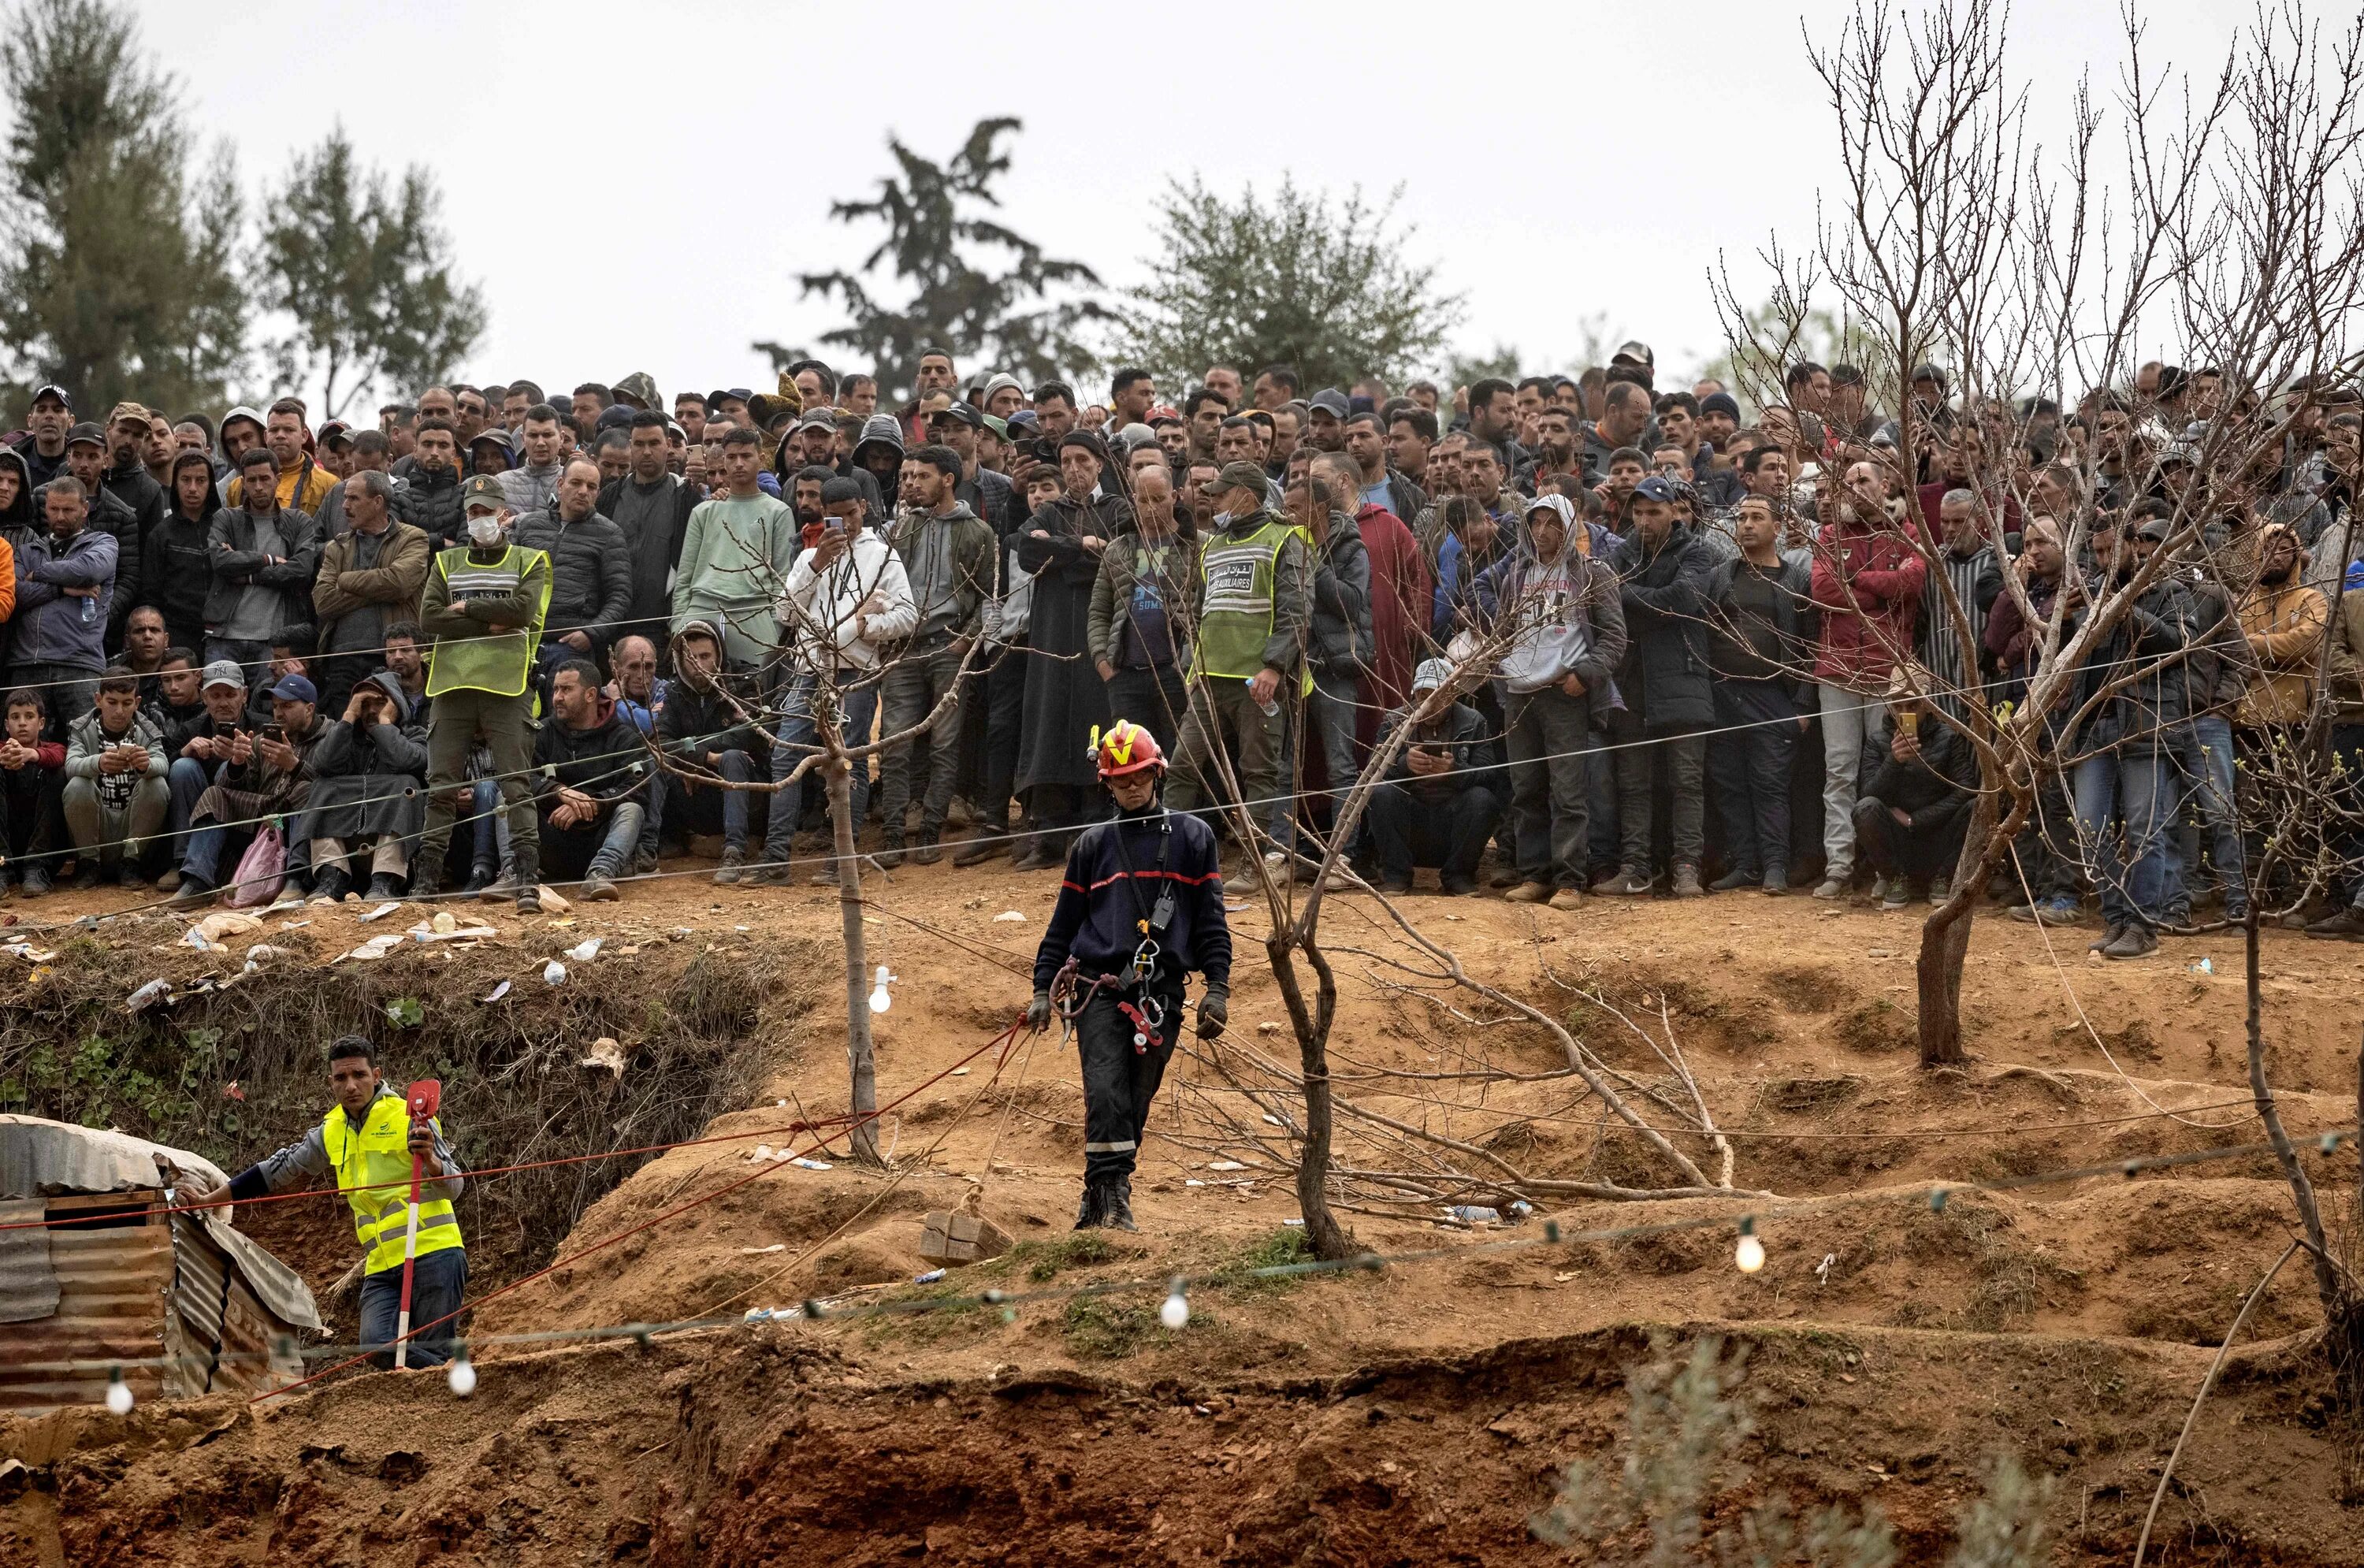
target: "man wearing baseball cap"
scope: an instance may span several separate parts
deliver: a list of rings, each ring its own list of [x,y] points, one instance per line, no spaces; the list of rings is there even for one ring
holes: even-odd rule
[[[187,836],[198,799],[204,795],[219,765],[231,760],[233,744],[240,729],[247,728],[245,715],[250,695],[242,673],[237,663],[224,660],[207,663],[202,671],[200,695],[203,712],[192,721],[167,733],[170,754],[167,776],[170,798],[168,825],[172,839],[171,867],[157,883],[158,891],[171,893],[180,886]]]
[[[162,487],[151,476],[147,464],[149,440],[152,432],[150,411],[137,403],[124,402],[114,407],[105,430],[106,465],[99,478],[103,492],[121,502],[133,517],[136,530],[128,548],[138,550],[162,518],[166,506]]]
[[[1437,867],[1442,893],[1457,897],[1476,892],[1478,863],[1503,812],[1508,781],[1488,724],[1478,709],[1446,691],[1455,673],[1447,660],[1432,658],[1421,663],[1413,675],[1409,700],[1379,721],[1380,742],[1404,730],[1405,743],[1369,798],[1366,814],[1379,866],[1381,892],[1398,895],[1411,891],[1415,868]]]
[[[268,688],[272,718],[251,732],[242,729],[232,736],[227,760],[195,805],[173,904],[184,906],[207,901],[236,871],[247,845],[266,818],[300,817],[308,803],[311,783],[310,757],[327,730],[317,711],[318,691],[307,676],[290,673],[283,675]],[[256,474],[258,489],[266,487],[268,475]],[[292,860],[297,846],[288,846]]]
[[[28,432],[15,446],[28,465],[30,486],[38,488],[65,471],[66,439],[72,418],[72,399],[61,386],[48,384],[35,389],[27,420]]]
[[[1226,746],[1233,751],[1243,799],[1262,807],[1277,845],[1290,843],[1280,766],[1288,703],[1301,699],[1311,684],[1306,663],[1311,570],[1304,533],[1266,506],[1268,482],[1262,466],[1249,460],[1226,463],[1204,487],[1217,510],[1201,550],[1193,612],[1199,628],[1190,683],[1194,697],[1177,745],[1178,761],[1167,795],[1176,810],[1189,811],[1221,793],[1214,758]],[[1278,870],[1286,856],[1279,848],[1267,851],[1266,863]]]
[[[545,553],[515,546],[507,535],[513,518],[500,478],[478,474],[463,484],[462,506],[468,542],[439,551],[429,568],[419,623],[435,639],[429,657],[428,807],[420,843],[412,862],[409,894],[423,898],[438,893],[459,803],[471,794],[465,773],[468,751],[480,729],[486,742],[510,829],[513,882],[519,912],[539,913],[539,819],[530,778],[530,681],[551,596],[552,565]]]

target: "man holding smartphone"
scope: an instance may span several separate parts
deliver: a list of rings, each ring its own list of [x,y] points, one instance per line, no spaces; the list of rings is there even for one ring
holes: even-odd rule
[[[1380,891],[1396,895],[1411,891],[1415,868],[1435,866],[1445,896],[1465,896],[1477,891],[1477,865],[1503,813],[1508,784],[1497,743],[1488,737],[1489,725],[1476,707],[1441,694],[1454,673],[1447,660],[1429,659],[1417,667],[1409,701],[1385,717],[1379,726],[1380,745],[1411,721],[1406,743],[1370,797],[1366,816],[1380,866]]]
[[[116,884],[147,840],[162,830],[169,812],[168,763],[159,726],[140,706],[137,676],[117,665],[100,675],[95,709],[72,722],[67,746],[62,808],[78,859],[77,889]]]

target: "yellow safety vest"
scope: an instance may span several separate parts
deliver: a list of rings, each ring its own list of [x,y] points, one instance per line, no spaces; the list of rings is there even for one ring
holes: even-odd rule
[[[372,1274],[401,1267],[405,1258],[411,1159],[408,1149],[409,1118],[407,1102],[399,1095],[382,1095],[373,1102],[357,1134],[352,1130],[341,1105],[329,1110],[323,1123],[323,1144],[354,1215],[357,1238],[366,1253],[365,1272]],[[452,1202],[422,1185],[416,1253],[419,1256],[464,1245]]]
[[[478,690],[504,695],[521,695],[527,689],[546,618],[552,577],[545,575],[530,625],[506,634],[490,633],[458,639],[439,637],[429,649],[427,695],[433,696],[453,690]],[[488,563],[474,560],[468,545],[447,548],[435,556],[430,567],[447,584],[449,601],[456,605],[473,597],[505,597],[512,595],[542,560],[545,552],[507,544],[500,559]]]
[[[1194,657],[1194,674],[1251,680],[1264,670],[1264,651],[1274,626],[1277,557],[1292,537],[1310,543],[1306,531],[1267,512],[1257,528],[1243,536],[1226,532],[1209,536],[1201,550],[1200,567],[1205,584]],[[1300,695],[1311,689],[1311,675],[1299,655]]]

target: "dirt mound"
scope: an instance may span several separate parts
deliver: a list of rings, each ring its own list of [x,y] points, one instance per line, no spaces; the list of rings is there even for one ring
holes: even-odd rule
[[[1524,1529],[1569,1459],[1602,1449],[1622,1412],[1622,1373],[1669,1324],[1723,1324],[1759,1347],[1749,1382],[1759,1472],[1811,1500],[1879,1501],[1906,1529],[1909,1557],[1936,1555],[1986,1454],[2006,1447],[2054,1477],[2063,1560],[2122,1561],[2202,1365],[2290,1229],[2289,1198],[2270,1161],[2253,1157],[1929,1201],[1929,1187],[2247,1143],[2258,1135],[2243,1079],[2237,949],[2228,937],[2176,942],[2145,964],[2057,967],[2035,929],[1981,918],[1963,987],[1973,1070],[1930,1076],[1912,1065],[1912,919],[1736,899],[1589,906],[1570,919],[1482,899],[1411,906],[1465,962],[1562,1020],[1645,1094],[1671,1094],[1666,1056],[1679,1050],[1734,1152],[1734,1184],[1780,1197],[1717,1200],[1712,1227],[1616,1240],[1466,1253],[1500,1240],[1698,1217],[1701,1203],[1610,1204],[1545,1196],[1527,1227],[1469,1233],[1373,1180],[1347,1189],[1357,1240],[1382,1252],[1445,1248],[1439,1260],[1323,1280],[1250,1280],[1245,1269],[1299,1257],[1288,1103],[1254,1060],[1292,1058],[1271,981],[1245,962],[1234,978],[1232,1038],[1177,1053],[1145,1139],[1135,1238],[1070,1234],[1082,1118],[1073,1053],[1049,1036],[952,1071],[1020,1007],[1050,893],[1036,879],[909,867],[871,890],[871,956],[901,976],[876,1029],[887,1174],[784,1126],[844,1106],[842,1029],[798,1001],[836,991],[833,896],[655,882],[610,909],[519,924],[483,976],[414,959],[308,972],[339,1008],[448,995],[416,1029],[460,1030],[495,978],[510,977],[543,1059],[616,1035],[646,1079],[654,1024],[725,1042],[746,1073],[735,1101],[684,1115],[739,1141],[671,1151],[582,1196],[561,1252],[579,1260],[474,1313],[473,1335],[741,1314],[820,1296],[942,1309],[583,1350],[480,1346],[483,1392],[462,1407],[435,1377],[351,1379],[249,1415],[214,1403],[111,1420],[86,1410],[0,1429],[29,1471],[0,1481],[0,1561],[226,1564],[364,1536],[374,1550],[491,1562],[1545,1562]],[[1342,1097],[1540,1181],[1657,1183],[1666,1167],[1570,1080],[1546,1030],[1439,1008],[1386,968],[1388,932],[1343,898],[1331,917],[1370,946],[1347,966],[1333,1056]],[[2358,1562],[2305,1339],[2318,1313],[2296,1266],[2258,1304],[2248,1336],[2180,1469],[2169,1544],[2232,1562]],[[2354,1125],[2350,954],[2271,936],[2268,1023],[2293,1132]],[[973,1189],[1018,1245],[1006,1257],[920,1285],[919,1218]],[[1481,1162],[1344,1116],[1341,1158],[1366,1173]],[[0,992],[46,1006],[24,1041],[87,1033],[117,998],[92,981],[86,1013],[48,1000],[6,971]],[[289,1206],[251,1227],[301,1257],[350,1261],[342,1224],[306,1230]],[[445,1104],[465,1138],[519,1115],[490,1075]],[[91,962],[193,964],[152,925],[116,950],[106,926]],[[541,963],[595,933],[610,951],[550,996]],[[367,936],[345,909],[313,916],[311,963]],[[1209,1274],[1179,1334],[1157,1320],[1166,1278]],[[1732,1263],[1739,1214],[1754,1211],[1768,1259],[1754,1275]],[[2308,1158],[2326,1193],[2353,1187],[2354,1153]],[[1104,1288],[999,1312],[969,1295]],[[829,1170],[749,1159],[753,1143],[810,1151]],[[184,1000],[160,1042],[219,1023]],[[686,1203],[680,1218],[604,1249],[598,1243]],[[1239,951],[1255,954],[1263,912],[1238,914]],[[722,968],[683,995],[692,959]]]

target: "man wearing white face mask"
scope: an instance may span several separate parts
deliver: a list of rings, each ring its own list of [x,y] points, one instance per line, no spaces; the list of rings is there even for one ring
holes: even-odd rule
[[[471,793],[464,767],[473,739],[480,730],[487,745],[510,829],[513,876],[519,912],[538,912],[539,824],[529,769],[529,686],[551,596],[552,565],[544,552],[513,545],[506,536],[513,515],[496,478],[479,475],[463,485],[462,505],[468,544],[439,551],[429,573],[418,619],[433,639],[426,690],[432,702],[429,731],[428,808],[418,852],[412,858],[411,897],[437,893],[458,803]]]

